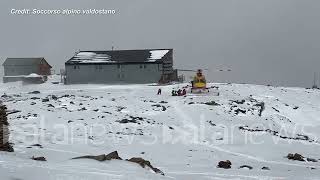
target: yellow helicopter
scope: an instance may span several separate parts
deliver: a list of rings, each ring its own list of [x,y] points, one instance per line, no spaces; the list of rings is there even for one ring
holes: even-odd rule
[[[195,76],[191,77],[191,93],[208,93],[210,88],[212,90],[211,94],[218,96],[219,96],[219,92],[217,91],[217,87],[213,87],[215,86],[208,88],[207,86],[207,82],[202,70],[214,72],[230,72],[233,70],[229,69],[217,69],[211,68],[213,69],[200,69],[196,70],[190,69],[178,69],[178,71],[183,72],[194,72],[196,73]]]
[[[209,92],[209,88],[207,88],[207,84],[206,79],[202,72],[202,69],[198,69],[196,74],[191,82],[192,86],[191,89],[191,93],[197,92],[200,93],[205,92]]]

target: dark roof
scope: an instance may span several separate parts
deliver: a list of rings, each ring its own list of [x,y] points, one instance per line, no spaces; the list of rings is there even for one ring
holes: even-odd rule
[[[43,57],[40,57],[36,58],[7,58],[3,64],[3,66],[25,66],[36,65],[40,64],[40,63],[43,59],[47,64],[47,62]],[[51,67],[50,64],[49,66]]]
[[[101,51],[81,51],[76,53],[71,59],[66,62],[66,64],[100,64],[121,63],[157,63],[162,62],[163,58],[169,53],[173,51],[172,49],[145,49],[141,50],[123,50]]]

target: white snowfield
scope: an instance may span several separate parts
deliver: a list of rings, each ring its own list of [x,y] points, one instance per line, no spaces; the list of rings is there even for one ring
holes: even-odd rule
[[[13,145],[15,152],[0,152],[0,180],[122,180],[198,180],[243,179],[254,180],[311,179],[320,180],[320,162],[312,162],[306,159],[320,160],[320,91],[311,89],[275,87],[243,84],[225,84],[213,83],[209,86],[216,86],[219,90],[212,90],[209,94],[193,95],[188,93],[186,97],[171,97],[172,89],[182,88],[188,84],[180,84],[165,86],[139,85],[74,85],[52,84],[53,78],[44,84],[36,85],[23,85],[19,82],[15,83],[0,84],[1,101],[8,107],[10,128],[10,141]],[[78,156],[107,154],[117,150],[122,159],[128,159],[132,157],[141,157],[150,161],[153,166],[159,168],[165,175],[157,174],[134,163],[122,160],[113,160],[100,162],[90,159],[71,159]],[[305,161],[296,161],[285,158],[289,153],[299,153],[305,157]],[[230,160],[232,164],[230,169],[217,168],[218,161]],[[35,161],[30,158],[43,156],[48,161]],[[162,95],[156,95],[158,88],[162,88]],[[253,168],[239,168],[245,164]],[[221,94],[215,97],[213,91],[217,91]]]

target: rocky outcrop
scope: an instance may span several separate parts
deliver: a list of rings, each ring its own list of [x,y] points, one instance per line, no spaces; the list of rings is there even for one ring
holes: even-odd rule
[[[287,157],[289,160],[302,161],[313,162],[317,162],[319,161],[313,158],[305,157],[302,155],[297,153],[293,154],[294,153],[289,153],[287,156]]]
[[[227,161],[221,161],[219,162],[217,167],[219,168],[230,169],[232,164],[229,160],[225,160]]]
[[[122,160],[123,159],[119,156],[117,150],[106,155],[104,154],[96,156],[89,155],[85,156],[83,156],[72,158],[73,159],[91,159],[96,160],[101,162],[114,159],[118,160]],[[145,160],[142,158],[132,157],[134,158],[128,159],[125,161],[132,162],[138,164],[143,168],[149,168],[156,173],[163,175],[165,174],[159,169],[154,167],[153,167],[149,161]]]
[[[133,158],[127,160],[127,161],[139,164],[142,168],[144,168],[148,167],[156,173],[163,175],[165,174],[159,169],[152,166],[150,162],[142,158],[137,157],[133,157]]]
[[[7,114],[6,112],[7,108],[3,105],[0,104],[0,151],[14,152],[12,151],[14,151],[10,143],[9,142],[9,130],[8,128],[9,124],[7,120]]]
[[[252,170],[254,168],[251,166],[247,165],[243,165],[238,168],[240,169],[247,169]]]
[[[302,155],[297,153],[293,154],[289,153],[287,156],[288,159],[290,160],[301,161],[305,161],[303,156]]]
[[[121,156],[120,158],[117,151],[113,151],[115,152],[112,152],[106,155],[105,154],[94,156],[90,155],[77,157],[71,159],[91,159],[99,161],[103,161],[115,159],[122,160]]]
[[[34,157],[34,156],[30,159],[37,161],[47,161],[45,157]]]

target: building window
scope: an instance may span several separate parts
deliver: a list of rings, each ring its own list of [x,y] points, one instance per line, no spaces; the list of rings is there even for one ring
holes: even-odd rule
[[[140,69],[144,68],[142,67],[144,66],[140,65]]]
[[[144,65],[144,69],[148,68],[147,67],[147,65]]]
[[[78,65],[76,65],[72,68],[76,69],[80,69],[80,66]]]
[[[119,64],[117,66],[119,70],[121,67],[121,65]]]

